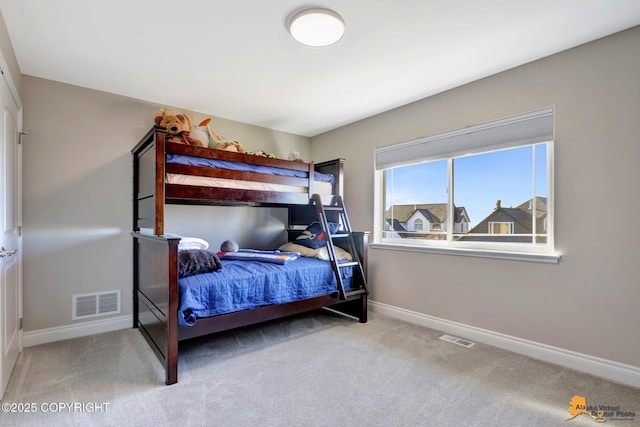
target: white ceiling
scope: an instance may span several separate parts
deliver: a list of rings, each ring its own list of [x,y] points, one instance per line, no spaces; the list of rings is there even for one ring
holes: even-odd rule
[[[22,74],[38,77],[150,101],[306,136],[317,134],[640,24],[640,0],[322,0],[312,5],[330,8],[342,15],[347,27],[343,40],[328,48],[306,48],[292,39],[286,29],[286,18],[309,2],[297,0],[118,0],[98,1],[76,0],[0,0],[0,4]]]

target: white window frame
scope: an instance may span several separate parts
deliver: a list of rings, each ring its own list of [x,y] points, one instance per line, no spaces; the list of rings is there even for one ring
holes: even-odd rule
[[[466,128],[460,130],[375,149],[374,219],[373,248],[483,257],[554,263],[559,263],[560,256],[555,250],[553,227],[554,198],[553,191],[554,159],[553,108],[547,108],[509,118]],[[448,226],[448,240],[420,240],[386,239],[382,237],[384,225],[384,171],[389,168],[445,159],[449,162],[448,189],[453,188],[452,162],[454,158],[462,156],[544,143],[547,147],[547,216],[546,220],[547,244],[532,244],[456,241],[452,240],[453,230]],[[449,218],[453,218],[453,191],[448,191]],[[535,189],[531,197],[535,197]]]

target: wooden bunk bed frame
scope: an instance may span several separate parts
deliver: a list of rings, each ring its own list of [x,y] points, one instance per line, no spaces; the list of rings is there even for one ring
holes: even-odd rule
[[[269,206],[285,207],[289,209],[289,226],[307,224],[316,217],[316,209],[310,200],[314,190],[313,171],[334,174],[333,195],[342,195],[344,159],[315,164],[287,161],[167,142],[166,133],[161,128],[152,128],[132,150],[134,159],[133,206],[133,327],[139,329],[164,366],[166,385],[178,382],[178,349],[180,341],[326,307],[356,318],[362,323],[367,322],[367,292],[340,299],[338,293],[199,319],[194,326],[178,325],[179,290],[178,283],[178,245],[181,237],[164,234],[164,213],[166,204],[195,204]],[[308,171],[308,178],[294,178],[182,165],[166,164],[166,153],[173,153]],[[236,180],[266,182],[306,187],[306,193],[248,190],[169,184],[165,182],[165,173],[215,177]],[[351,232],[350,241],[362,266],[362,283],[355,284],[366,289],[368,232]],[[289,242],[302,230],[289,228]],[[339,238],[334,243],[342,246]]]

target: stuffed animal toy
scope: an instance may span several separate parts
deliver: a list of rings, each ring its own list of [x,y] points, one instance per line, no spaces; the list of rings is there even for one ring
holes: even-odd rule
[[[193,126],[191,117],[187,114],[183,114],[168,112],[163,109],[159,109],[155,114],[154,121],[157,126],[164,128],[169,136],[168,141],[178,143],[203,147],[207,147],[208,145],[197,139],[190,136],[190,130]]]
[[[215,148],[227,151],[243,153],[246,153],[247,151],[242,145],[235,141],[225,141],[217,144]]]
[[[272,153],[268,153],[262,150],[252,154],[262,157],[273,158],[277,158],[277,156],[276,155]]]
[[[197,126],[192,126],[190,129],[190,137],[199,140],[202,145],[208,147],[210,142],[209,130],[207,126],[203,126],[201,122],[201,124]]]
[[[208,140],[208,144],[210,148],[215,148],[217,144],[223,142],[223,138],[218,135],[210,125],[211,118],[207,118],[200,123],[199,127],[202,131],[206,132]]]
[[[237,252],[239,251],[239,247],[238,243],[232,240],[226,240],[221,244],[220,248],[220,252]]]
[[[198,132],[206,132],[208,135],[208,147],[213,148],[229,151],[243,153],[248,153],[248,151],[240,144],[236,141],[223,137],[219,136],[210,125],[211,118],[207,118],[200,123],[198,127],[194,127],[193,129],[198,129]]]

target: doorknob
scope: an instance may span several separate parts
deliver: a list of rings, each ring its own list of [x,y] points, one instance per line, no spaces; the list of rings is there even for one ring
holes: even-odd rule
[[[7,256],[11,256],[13,255],[18,251],[15,249],[5,249],[3,246],[0,251],[0,258]]]

